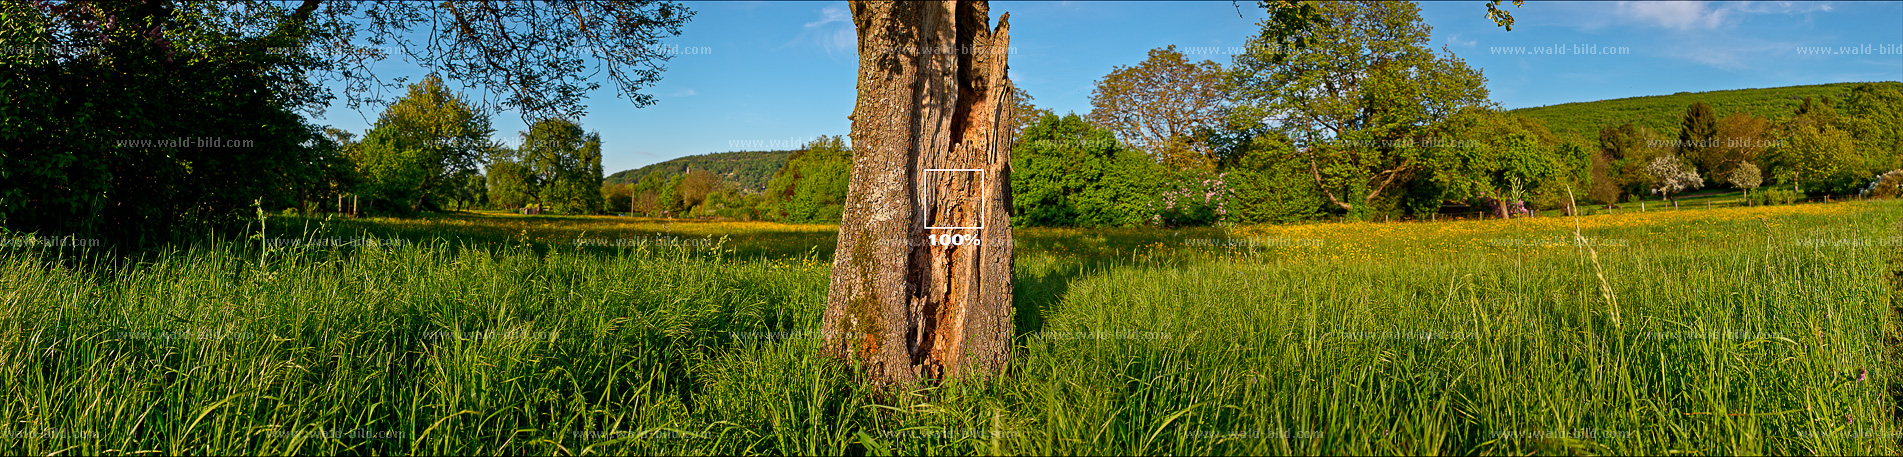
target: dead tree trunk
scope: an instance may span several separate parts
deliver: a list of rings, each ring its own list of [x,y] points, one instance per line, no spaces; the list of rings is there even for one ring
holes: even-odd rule
[[[964,375],[988,376],[1000,373],[1008,362],[1012,333],[1012,255],[1009,182],[1011,84],[1007,78],[1008,16],[1000,17],[996,29],[990,29],[986,2],[855,2],[850,5],[859,40],[858,95],[852,118],[853,168],[839,236],[822,332],[827,354],[863,363],[872,378],[892,385]]]

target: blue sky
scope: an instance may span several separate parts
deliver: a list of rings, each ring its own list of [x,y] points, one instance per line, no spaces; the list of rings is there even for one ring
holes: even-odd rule
[[[1518,22],[1510,33],[1485,19],[1485,1],[1423,3],[1422,16],[1433,29],[1434,47],[1445,47],[1485,74],[1494,101],[1508,108],[1670,93],[1858,81],[1903,80],[1903,2],[1530,2],[1512,11]],[[845,1],[828,2],[684,2],[697,13],[680,35],[667,41],[682,51],[667,63],[663,81],[643,92],[657,95],[659,103],[639,110],[616,96],[609,81],[592,94],[583,127],[603,134],[604,170],[610,173],[689,155],[737,150],[792,149],[818,135],[846,135],[855,92],[855,41]],[[1045,109],[1086,114],[1093,83],[1115,67],[1139,63],[1151,48],[1175,45],[1193,58],[1229,64],[1227,48],[1244,46],[1265,14],[1251,2],[1032,2],[992,1],[993,18],[1011,12],[1013,47],[1010,77]],[[381,108],[352,111],[339,104],[315,121],[362,133]],[[513,145],[524,125],[515,112],[494,118],[498,139]],[[421,74],[414,65],[387,61],[377,68],[381,77]]]

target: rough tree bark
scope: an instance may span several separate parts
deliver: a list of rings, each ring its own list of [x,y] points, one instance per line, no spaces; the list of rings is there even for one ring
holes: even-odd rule
[[[1000,373],[1008,362],[1012,332],[1012,260],[1009,182],[1011,84],[1007,78],[1008,13],[991,30],[986,2],[852,2],[851,10],[858,37],[859,68],[857,101],[852,116],[853,168],[839,236],[822,332],[828,355],[863,363],[871,378],[891,385],[970,375],[986,377]],[[925,172],[929,169],[977,169],[983,172]],[[925,229],[929,226],[981,228],[977,229]]]

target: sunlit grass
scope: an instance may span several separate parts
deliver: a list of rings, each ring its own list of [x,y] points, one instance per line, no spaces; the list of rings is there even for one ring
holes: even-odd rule
[[[1675,454],[1898,454],[1897,426],[1890,414],[1898,374],[1881,357],[1891,294],[1886,285],[1903,203],[1869,202],[1440,223],[1364,223],[1185,229],[1018,229],[1017,349],[1009,374],[992,383],[948,383],[876,404],[848,367],[818,356],[816,333],[828,283],[834,227],[825,226],[468,214],[409,220],[270,220],[271,238],[404,239],[398,246],[260,246],[260,239],[205,243],[135,262],[31,248],[0,252],[0,449],[25,454],[501,454]],[[1583,247],[1571,241],[1575,222],[1599,257],[1623,318],[1615,326]],[[577,239],[646,240],[621,246],[578,246]]]

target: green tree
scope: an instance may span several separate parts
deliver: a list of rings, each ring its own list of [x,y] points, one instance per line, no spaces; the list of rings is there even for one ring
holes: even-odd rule
[[[720,177],[706,170],[695,170],[683,175],[679,192],[685,209],[691,213],[706,204],[709,197],[723,190]]]
[[[642,176],[633,186],[632,206],[631,211],[637,214],[649,216],[659,216],[662,210],[661,197],[662,187],[667,183],[662,173],[655,171]]]
[[[683,175],[673,175],[659,191],[657,206],[662,217],[685,217],[685,206],[680,194],[680,186],[683,180]]]
[[[1805,96],[1794,113],[1798,116],[1819,115],[1834,118],[1834,110],[1832,107],[1833,103],[1829,97],[1821,97],[1821,103],[1816,102],[1813,97]]]
[[[1844,128],[1849,131],[1856,144],[1856,149],[1863,152],[1861,171],[1870,175],[1903,167],[1903,89],[1903,84],[1891,83],[1869,83],[1856,86],[1844,101]]]
[[[1613,161],[1617,161],[1638,156],[1640,151],[1643,147],[1644,138],[1631,123],[1626,123],[1616,127],[1607,127],[1601,130],[1598,137],[1599,151]]]
[[[1692,159],[1699,172],[1708,175],[1723,162],[1723,158],[1716,153],[1719,149],[1714,147],[1718,136],[1718,119],[1712,108],[1704,102],[1694,102],[1688,109],[1681,121],[1676,149],[1679,156]]]
[[[1013,224],[1032,225],[1101,227],[1142,225],[1155,215],[1147,205],[1161,190],[1165,179],[1162,167],[1141,152],[1123,146],[1111,130],[1092,125],[1082,117],[1071,114],[1061,117],[1047,114],[1028,127],[1013,149],[1011,183]]]
[[[1259,124],[1244,128],[1230,128],[1212,132],[1210,142],[1222,159],[1220,169],[1227,177],[1231,192],[1229,220],[1240,223],[1279,223],[1296,222],[1319,217],[1326,202],[1311,179],[1304,159],[1281,132]]]
[[[441,78],[433,74],[410,86],[408,94],[386,109],[362,142],[363,168],[377,208],[404,213],[440,208],[444,202],[436,199],[454,192],[444,192],[462,184],[454,181],[459,175],[476,170],[484,157],[494,146],[488,137],[493,133],[488,116],[445,87]]]
[[[463,210],[481,207],[487,203],[487,188],[486,177],[478,171],[471,170],[461,174],[456,180],[457,184],[453,189],[454,193],[450,197],[456,204],[456,209]]]
[[[1289,50],[1264,41],[1277,24],[1264,22],[1265,34],[1252,40],[1248,52],[1235,57],[1231,78],[1243,117],[1262,120],[1277,119],[1306,162],[1313,180],[1328,202],[1341,211],[1365,214],[1367,204],[1395,190],[1426,165],[1422,144],[1431,142],[1429,128],[1462,109],[1488,105],[1483,76],[1452,55],[1438,55],[1429,48],[1430,29],[1420,18],[1417,4],[1355,1],[1313,4],[1322,20],[1295,33],[1307,45]]]
[[[1326,2],[1311,0],[1260,0],[1257,5],[1268,13],[1269,17],[1263,21],[1262,30],[1256,41],[1264,45],[1267,51],[1265,55],[1278,62],[1286,58],[1291,51],[1304,49],[1317,40],[1306,32],[1314,28],[1326,25],[1327,18],[1317,6]],[[1515,22],[1510,11],[1499,7],[1503,0],[1490,0],[1487,4],[1486,18],[1509,32]],[[1525,0],[1511,0],[1515,7],[1523,6]]]
[[[316,54],[303,47],[322,37],[307,26],[277,21],[287,9],[261,3],[235,6],[212,2],[0,2],[0,42],[10,52],[0,53],[0,146],[0,224],[12,230],[95,237],[115,246],[140,247],[172,240],[178,229],[204,224],[237,223],[258,199],[271,209],[297,206],[316,189],[329,187],[322,177],[334,171],[336,148],[328,146],[319,128],[306,123],[298,113],[322,106],[322,96],[301,83],[301,75],[322,69]],[[269,54],[264,47],[283,47],[291,51]]]
[[[606,211],[613,212],[626,212],[633,213],[633,201],[636,194],[631,183],[604,183],[601,192],[603,196]]]
[[[1781,125],[1776,134],[1778,140],[1768,152],[1770,165],[1768,174],[1793,187],[1793,191],[1838,194],[1855,192],[1874,173],[1866,169],[1865,156],[1859,153],[1857,141],[1850,132],[1844,129],[1847,119],[1839,114],[1830,98],[1825,97],[1815,102],[1808,98],[1798,108],[1797,115]]]
[[[600,212],[605,204],[600,190],[602,182],[600,137],[598,133],[586,132],[575,122],[565,119],[545,119],[534,123],[528,131],[520,133],[523,139],[518,153],[521,162],[529,171],[526,184],[533,201],[557,212],[572,214],[591,214]]]
[[[1666,147],[1673,142],[1662,138],[1658,132],[1644,127],[1635,126],[1629,123],[1608,131],[1603,131],[1598,150],[1608,159],[1608,183],[1619,186],[1619,193],[1627,195],[1644,195],[1650,192],[1650,179],[1645,170],[1646,166],[1659,156],[1674,153],[1673,149]]]
[[[509,209],[519,209],[534,201],[528,184],[530,172],[527,167],[512,159],[504,157],[493,161],[488,164],[486,176],[487,194],[490,203],[495,207]]]
[[[1580,163],[1565,150],[1557,137],[1546,130],[1540,121],[1487,109],[1477,109],[1463,112],[1441,126],[1442,135],[1453,140],[1446,144],[1430,145],[1430,151],[1422,156],[1427,163],[1430,178],[1441,192],[1437,199],[1474,199],[1505,203],[1492,205],[1499,217],[1510,217],[1507,206],[1522,205],[1530,197],[1537,197],[1552,190],[1551,184],[1566,184],[1573,163]]]
[[[1634,179],[1629,172],[1629,164],[1643,159],[1644,138],[1631,123],[1625,123],[1618,127],[1607,127],[1600,130],[1597,143],[1597,153],[1593,157],[1590,170],[1591,185],[1588,195],[1595,202],[1606,205],[1613,205],[1620,201],[1620,197],[1628,191],[1627,187]]]
[[[324,127],[322,131],[323,144],[334,150],[321,162],[322,168],[320,181],[311,196],[321,207],[340,212],[346,211],[338,205],[342,197],[355,194],[363,190],[365,183],[360,165],[362,161],[362,148],[354,133],[332,127]]]
[[[1792,176],[1797,186],[1805,192],[1840,193],[1846,190],[1841,188],[1846,183],[1854,183],[1855,168],[1856,164],[1855,141],[1849,133],[1832,125],[1817,123],[1807,123],[1792,127],[1784,136],[1781,146],[1775,149],[1779,177]]]
[[[852,151],[848,148],[844,136],[820,136],[789,157],[787,162],[769,182],[761,205],[763,217],[798,223],[839,222],[842,213],[852,165]]]

